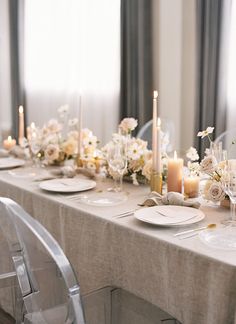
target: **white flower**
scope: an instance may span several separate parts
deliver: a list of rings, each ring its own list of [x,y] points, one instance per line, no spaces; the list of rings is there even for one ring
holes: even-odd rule
[[[198,132],[197,136],[203,138],[207,136],[212,133],[213,133],[214,127],[207,127],[207,129],[202,131]]]
[[[152,160],[149,160],[144,166],[142,170],[142,175],[144,176],[149,180],[151,179],[152,167]]]
[[[76,118],[72,118],[74,119],[70,119],[68,122],[68,126],[71,127],[76,126],[78,122],[78,119]]]
[[[70,155],[72,155],[76,153],[78,146],[78,144],[76,140],[72,138],[71,138],[66,141],[62,143],[62,149],[65,154],[69,156]]]
[[[104,156],[106,156],[110,151],[114,149],[114,145],[115,145],[113,141],[108,142],[104,147],[103,146],[101,150]]]
[[[50,144],[58,144],[59,142],[59,138],[57,134],[53,133],[54,134],[50,134],[46,136],[43,140],[42,145],[43,148],[45,148]]]
[[[67,104],[65,105],[63,105],[58,108],[57,111],[59,115],[63,115],[66,114],[69,110],[69,105]]]
[[[45,156],[46,160],[51,161],[57,160],[59,158],[59,154],[60,150],[58,145],[56,144],[49,144],[46,149],[45,152]]]
[[[92,136],[92,134],[91,130],[87,129],[89,128],[84,128],[84,130],[83,128],[81,132],[82,138],[82,139],[87,137]]]
[[[191,146],[188,150],[186,155],[188,159],[189,158],[191,161],[195,161],[199,159],[199,156],[197,152],[196,148],[192,147]]]
[[[78,131],[74,130],[72,131],[70,131],[67,135],[67,137],[68,139],[73,138],[74,140],[78,140],[78,134],[79,136]]]
[[[217,161],[215,157],[212,155],[208,155],[210,156],[207,156],[201,161],[200,166],[200,171],[204,173],[213,173],[217,168]]]
[[[92,135],[91,136],[85,137],[82,142],[84,147],[93,147],[95,148],[97,144],[97,137]]]
[[[45,132],[46,134],[49,133],[57,133],[61,131],[62,130],[62,126],[56,119],[53,119],[49,120],[47,124],[44,127]]]
[[[137,127],[138,123],[136,119],[132,118],[124,118],[121,122],[119,126],[121,128],[122,132],[127,133],[129,133]]]
[[[200,166],[198,162],[194,162],[188,161],[187,166],[190,172],[196,174],[198,174],[200,171]]]
[[[130,159],[136,160],[140,158],[143,154],[143,150],[142,147],[140,147],[138,143],[135,142],[129,146],[127,152],[127,157]]]
[[[222,201],[225,197],[225,193],[221,183],[219,182],[212,182],[209,187],[206,193],[206,194],[205,198],[211,201],[215,202]]]

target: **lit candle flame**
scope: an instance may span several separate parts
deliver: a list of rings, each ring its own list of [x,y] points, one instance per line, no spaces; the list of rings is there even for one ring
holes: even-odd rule
[[[157,123],[157,127],[160,127],[161,125],[161,120],[158,116]]]
[[[153,98],[156,99],[157,99],[158,95],[158,91],[154,90],[153,94]]]
[[[34,129],[35,129],[35,123],[33,121],[31,124],[31,128]]]
[[[19,113],[22,114],[24,110],[23,107],[24,106],[19,106]]]
[[[174,151],[174,160],[177,160],[177,153],[178,152]]]
[[[8,136],[8,142],[11,142],[12,141],[12,137],[10,136]]]

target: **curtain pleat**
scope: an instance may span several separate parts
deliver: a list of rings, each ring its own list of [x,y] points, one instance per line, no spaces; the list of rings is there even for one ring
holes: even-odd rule
[[[153,85],[152,62],[152,45],[151,0],[121,0],[121,97],[120,101],[121,111],[120,118],[130,117],[138,118],[139,128],[152,118],[152,97]]]
[[[228,41],[230,12],[231,0],[197,0],[196,4],[197,16],[197,78],[195,132],[206,129],[209,126],[215,127],[214,136],[221,134],[226,129],[226,86],[227,75],[228,49]],[[209,146],[208,142],[196,137],[195,145],[199,152],[201,157],[204,155],[205,148]]]
[[[24,33],[23,28],[23,22],[24,0],[9,0],[9,19],[10,41],[10,57],[11,69],[11,91],[12,113],[12,135],[16,138],[18,138],[18,109],[20,105],[24,105],[25,118],[26,120],[26,115],[25,96],[24,91],[23,72],[23,37]]]

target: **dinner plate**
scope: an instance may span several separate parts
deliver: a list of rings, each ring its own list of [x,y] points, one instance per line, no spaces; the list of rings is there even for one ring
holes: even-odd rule
[[[206,230],[203,231],[199,233],[199,237],[204,243],[213,248],[224,250],[236,250],[236,228],[234,227],[226,226],[228,227],[218,229]]]
[[[90,194],[86,197],[81,199],[81,203],[82,202],[88,205],[104,207],[108,207],[121,204],[127,200],[127,194],[123,193],[109,192],[97,192],[99,193]]]
[[[159,226],[167,227],[174,226],[183,226],[192,224],[196,223],[200,221],[205,217],[204,213],[200,210],[191,207],[175,206],[165,205],[167,206],[156,206],[147,208],[143,208],[136,211],[134,215],[140,221]]]
[[[18,159],[10,157],[5,157],[7,158],[0,158],[0,170],[9,169],[22,166],[25,164],[25,161],[21,159]]]
[[[63,178],[61,179],[55,179],[44,181],[42,181],[39,185],[41,189],[48,191],[64,193],[75,192],[84,191],[92,189],[96,186],[96,182],[91,180],[75,178]]]

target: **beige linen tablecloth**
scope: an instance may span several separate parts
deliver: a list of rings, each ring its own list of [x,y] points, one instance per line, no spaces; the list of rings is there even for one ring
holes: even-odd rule
[[[132,216],[121,218],[113,217],[120,212],[136,208],[148,192],[150,188],[144,186],[136,187],[125,183],[125,190],[129,192],[129,199],[122,204],[111,207],[96,207],[86,205],[80,202],[72,201],[60,194],[49,193],[40,189],[37,183],[29,179],[23,179],[10,176],[7,171],[0,171],[0,195],[12,198],[26,209],[29,213],[43,224],[52,234],[56,238],[70,260],[78,276],[83,294],[105,286],[116,286],[124,289],[158,306],[185,324],[228,324],[235,323],[236,297],[236,251],[224,251],[208,248],[197,236],[184,240],[180,240],[172,235],[179,230],[175,228],[161,228],[140,222]],[[228,210],[218,207],[202,206],[202,210],[206,215],[206,219],[200,224],[219,223]],[[96,189],[104,190],[109,184],[100,182]]]

